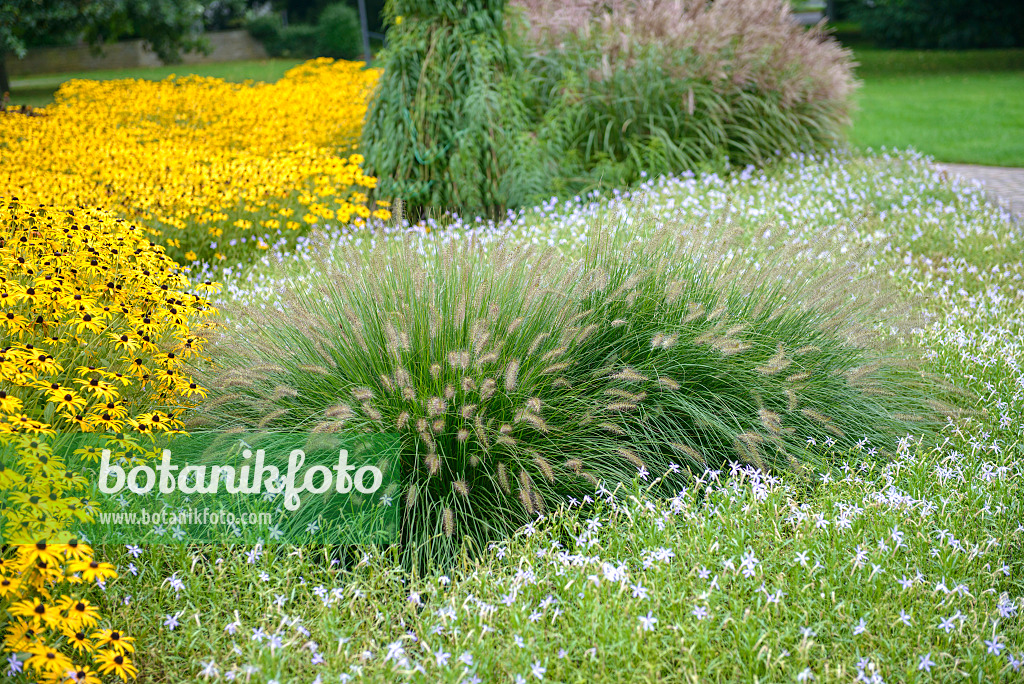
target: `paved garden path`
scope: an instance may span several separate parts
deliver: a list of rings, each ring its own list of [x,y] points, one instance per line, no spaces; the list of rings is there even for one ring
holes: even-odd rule
[[[991,198],[1001,206],[1006,207],[1020,219],[1024,221],[1024,168],[1016,168],[984,166],[961,164],[939,163],[935,165],[951,174],[960,176],[968,179],[980,181]]]

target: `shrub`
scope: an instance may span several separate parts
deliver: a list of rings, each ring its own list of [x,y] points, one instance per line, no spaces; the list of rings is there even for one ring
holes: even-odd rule
[[[93,549],[69,537],[68,521],[91,516],[90,483],[71,467],[72,461],[57,446],[62,433],[107,432],[113,453],[143,457],[146,453],[146,434],[179,427],[178,415],[206,392],[182,366],[203,352],[203,319],[215,313],[203,296],[188,292],[182,269],[147,239],[143,230],[107,213],[88,209],[59,209],[11,200],[0,202],[0,296],[4,345],[0,350],[0,498],[3,502],[0,559],[0,619],[6,626],[3,648],[10,653],[30,653],[28,667],[39,681],[52,680],[51,674],[83,671],[95,682],[95,671],[133,674],[131,638],[116,636],[117,628],[99,627],[101,617],[88,599],[90,587],[117,575],[113,566],[94,559]],[[110,664],[117,655],[125,659],[117,668]]]
[[[334,4],[325,8],[318,21],[317,26],[318,33],[316,47],[319,56],[343,59],[354,59],[359,57],[361,53],[361,30],[358,16],[355,10],[344,4]]]
[[[987,0],[983,2],[968,0],[875,0],[856,3],[851,10],[851,18],[861,23],[864,36],[882,47],[929,49],[1007,48],[1024,46],[1024,15],[1017,0]]]
[[[506,175],[517,138],[526,128],[518,80],[523,73],[519,53],[509,41],[504,25],[505,0],[393,0],[385,6],[389,45],[380,58],[384,71],[369,107],[361,142],[369,171],[380,179],[379,191],[384,197],[402,199],[413,216],[425,207],[456,209],[461,213],[495,213],[507,206],[505,184],[514,181]]]
[[[318,46],[320,42],[321,34],[318,26],[302,24],[290,24],[282,28],[281,37],[281,56],[288,57],[309,59],[320,56],[318,52]]]
[[[492,253],[463,243],[427,257],[389,242],[367,264],[354,248],[340,250],[314,286],[292,293],[281,315],[246,309],[230,315],[241,324],[219,341],[216,353],[227,373],[211,381],[215,398],[206,407],[215,423],[288,431],[363,430],[400,433],[402,441],[402,555],[413,565],[453,558],[464,543],[472,552],[572,497],[583,499],[601,480],[609,489],[638,482],[672,494],[697,474],[740,459],[768,471],[802,472],[830,466],[829,447],[840,453],[865,439],[882,449],[892,436],[933,427],[932,410],[923,402],[920,377],[866,343],[874,334],[861,322],[883,314],[879,300],[865,317],[850,307],[849,273],[797,281],[790,270],[800,255],[782,252],[774,268],[727,262],[725,242],[720,253],[694,252],[671,232],[650,234],[630,243],[624,230],[604,237],[597,230],[579,259],[559,257],[555,248],[530,248],[511,241]]]
[[[512,203],[532,202],[550,191],[572,192],[636,181],[644,174],[658,175],[709,166],[760,164],[776,155],[825,148],[838,142],[849,119],[849,96],[853,87],[850,53],[815,29],[806,30],[793,23],[788,4],[780,0],[723,0],[712,3],[659,0],[571,1],[515,0],[527,23],[530,110],[536,125],[531,135],[521,137],[511,175],[520,181]]]
[[[280,15],[272,12],[254,17],[248,20],[245,27],[251,36],[262,44],[270,57],[280,57],[284,49],[281,36],[284,26]]]

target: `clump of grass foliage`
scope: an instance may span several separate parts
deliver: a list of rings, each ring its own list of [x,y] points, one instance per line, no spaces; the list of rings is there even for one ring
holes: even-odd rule
[[[467,240],[430,253],[387,240],[363,257],[355,248],[341,248],[325,263],[319,287],[296,289],[281,313],[252,308],[234,312],[235,326],[217,343],[222,375],[210,379],[213,399],[204,405],[215,423],[284,431],[377,431],[402,435],[402,555],[409,564],[452,559],[466,547],[471,553],[573,497],[581,499],[601,483],[609,489],[643,480],[655,493],[674,494],[696,474],[740,459],[767,472],[809,473],[827,466],[825,444],[838,454],[864,440],[884,448],[894,436],[931,430],[937,414],[921,375],[885,350],[890,328],[882,335],[868,320],[907,320],[886,307],[883,295],[836,263],[827,271],[814,265],[828,247],[780,248],[772,261],[746,261],[736,242],[715,233],[695,237],[704,248],[645,220],[598,231],[578,258],[512,241],[487,254]]]
[[[510,202],[523,203],[553,193],[579,192],[599,187],[618,187],[642,178],[701,168],[763,163],[777,155],[828,148],[840,141],[849,119],[850,95],[854,86],[851,54],[817,28],[807,30],[796,23],[786,0],[515,0],[527,22],[527,60],[532,133],[522,139],[512,174],[520,180]]]
[[[759,164],[780,154],[820,150],[841,141],[854,85],[850,53],[816,28],[808,30],[794,23],[786,0],[523,0],[458,3],[448,0],[391,0],[386,5],[389,45],[381,60],[385,72],[371,101],[361,143],[371,175],[378,176],[383,196],[402,199],[413,217],[427,207],[469,214],[502,212],[507,208],[531,204],[549,197],[629,184],[643,177],[727,165]]]

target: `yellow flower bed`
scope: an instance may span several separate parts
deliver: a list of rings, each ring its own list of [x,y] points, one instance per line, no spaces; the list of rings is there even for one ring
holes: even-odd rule
[[[0,201],[0,440],[0,499],[3,540],[13,543],[0,553],[0,615],[5,615],[4,650],[19,654],[35,682],[69,682],[68,673],[82,673],[76,681],[96,681],[96,676],[134,677],[132,640],[113,628],[101,626],[101,614],[87,599],[88,586],[117,576],[112,565],[95,560],[91,549],[65,533],[68,520],[89,518],[91,511],[84,477],[72,471],[59,446],[67,433],[105,432],[110,450],[131,459],[150,457],[146,439],[155,432],[178,429],[180,413],[205,392],[189,375],[185,363],[202,353],[206,318],[217,313],[201,294],[190,292],[181,268],[138,227],[102,210],[56,209],[19,201]]]
[[[266,248],[275,240],[297,235],[312,224],[360,222],[372,215],[384,219],[390,217],[383,203],[371,205],[365,192],[375,186],[375,179],[361,173],[362,156],[351,154],[363,123],[369,94],[380,73],[360,63],[317,59],[291,69],[278,83],[231,83],[197,76],[159,81],[130,80],[106,81],[73,80],[64,84],[42,116],[0,115],[0,192],[31,202],[110,209],[152,227],[173,258],[224,259],[233,249]]]

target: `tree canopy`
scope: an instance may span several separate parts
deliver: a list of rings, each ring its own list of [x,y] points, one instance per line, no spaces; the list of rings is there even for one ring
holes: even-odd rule
[[[239,4],[239,0],[91,0],[4,0],[0,5],[0,93],[10,90],[3,59],[8,56],[23,57],[28,47],[66,36],[82,37],[91,45],[98,46],[128,35],[143,38],[162,60],[169,62],[177,61],[182,51],[205,49],[202,34],[204,13],[210,5]]]

